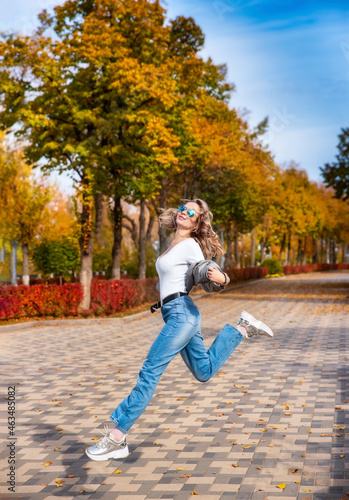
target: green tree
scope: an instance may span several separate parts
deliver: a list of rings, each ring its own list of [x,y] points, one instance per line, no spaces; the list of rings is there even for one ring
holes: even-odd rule
[[[76,239],[66,237],[58,240],[45,240],[35,246],[33,253],[33,260],[37,269],[43,276],[46,279],[52,274],[56,276],[69,277],[75,276],[76,271],[79,263],[79,251]]]
[[[327,187],[333,187],[337,198],[344,198],[345,200],[349,199],[349,128],[342,128],[342,133],[338,135],[339,141],[337,146],[338,152],[336,156],[337,161],[330,164],[326,163],[324,167],[320,167],[321,172]]]

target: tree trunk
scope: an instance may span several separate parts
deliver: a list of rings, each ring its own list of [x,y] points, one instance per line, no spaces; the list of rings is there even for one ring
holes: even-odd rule
[[[255,262],[256,244],[256,229],[254,228],[251,232],[251,261],[250,263],[251,267],[255,267]]]
[[[95,236],[96,240],[100,245],[104,245],[104,241],[101,240],[102,236],[103,211],[103,209],[104,199],[103,194],[99,193],[95,195]]]
[[[302,265],[305,265],[306,263],[306,258],[307,242],[307,236],[308,235],[304,236],[304,245],[302,253]]]
[[[11,247],[10,268],[10,280],[12,285],[17,285],[17,241],[12,239],[11,243]]]
[[[151,215],[149,215],[149,220],[146,235],[146,241],[149,243],[151,243],[152,239],[152,232],[154,225],[155,221],[155,217]]]
[[[139,279],[146,279],[146,219],[145,221],[146,202],[142,199],[140,204],[139,227],[139,250],[138,254],[139,272]]]
[[[264,239],[261,239],[260,244],[260,258],[261,264],[265,259],[265,243]]]
[[[300,265],[301,265],[302,261],[302,239],[299,235],[298,240],[297,258],[297,264]]]
[[[130,232],[131,236],[136,249],[138,246],[138,231],[136,223],[132,218],[126,214],[123,214],[123,218],[129,221],[131,225],[131,226],[128,225],[124,223],[121,226],[125,228]]]
[[[287,240],[287,246],[286,261],[286,265],[290,265],[291,259],[291,235],[289,232]]]
[[[341,246],[342,250],[342,260],[341,258],[342,263],[345,263],[345,256],[346,246],[343,242]]]
[[[112,253],[112,279],[116,280],[120,279],[120,273],[121,253],[122,231],[122,216],[123,218],[121,203],[121,199],[116,197],[115,197],[114,201],[113,216],[113,231],[114,239]]]
[[[169,246],[169,237],[168,237],[166,228],[159,225],[159,255],[161,255],[166,251]],[[160,204],[161,208],[166,208],[167,204],[167,193],[166,189],[162,186],[160,193]]]
[[[232,232],[230,227],[226,229],[226,231],[227,249],[225,255],[225,269],[231,269],[232,267]]]
[[[29,253],[28,244],[22,244],[22,252],[23,264],[22,269],[23,267],[22,274],[22,279],[23,285],[25,285],[29,286],[30,282],[29,269]]]
[[[241,234],[241,267],[245,268],[245,239],[243,234]]]
[[[93,211],[93,199],[89,193],[89,181],[86,177],[83,181],[82,208],[81,221],[81,236],[79,241],[80,245],[81,258],[80,277],[80,281],[83,291],[83,298],[79,306],[81,310],[86,310],[90,309],[91,284],[93,275],[92,270],[93,248],[94,235],[93,234],[93,221],[92,217]]]
[[[285,248],[286,240],[286,235],[284,232],[281,243],[280,248],[279,259],[281,265],[282,263],[282,254]]]
[[[317,264],[319,263],[319,259],[320,241],[318,237],[316,240],[315,238],[315,250],[313,258],[313,264]]]
[[[330,237],[326,238],[326,263],[330,263],[330,238],[328,238]]]
[[[235,238],[235,253],[234,251],[235,257],[235,266],[236,268],[240,268],[240,261],[239,242],[239,234],[237,230],[237,228],[234,232]]]

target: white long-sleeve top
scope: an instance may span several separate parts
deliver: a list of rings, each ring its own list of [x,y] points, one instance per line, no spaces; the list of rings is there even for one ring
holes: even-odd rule
[[[170,295],[177,292],[187,292],[185,281],[186,274],[189,266],[192,264],[205,259],[199,244],[192,238],[188,238],[175,245],[171,250],[166,252],[156,260],[156,269],[159,276],[160,284],[160,296],[161,300]]]

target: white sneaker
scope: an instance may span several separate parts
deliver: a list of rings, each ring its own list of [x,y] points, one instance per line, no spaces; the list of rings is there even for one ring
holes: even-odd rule
[[[109,430],[95,445],[86,449],[85,451],[88,457],[93,460],[98,461],[102,461],[107,460],[113,458],[117,459],[120,458],[126,458],[129,454],[129,449],[126,442],[126,435],[121,442],[116,442],[113,438]]]
[[[260,321],[255,318],[251,315],[245,311],[242,311],[238,323],[239,326],[243,326],[246,329],[247,333],[246,337],[249,338],[253,336],[262,335],[266,336],[273,337],[273,332],[267,325]]]

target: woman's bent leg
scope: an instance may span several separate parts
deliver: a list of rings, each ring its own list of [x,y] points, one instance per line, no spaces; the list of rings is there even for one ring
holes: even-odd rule
[[[208,350],[206,349],[200,332],[197,332],[187,345],[181,350],[181,355],[184,361],[190,370],[197,379],[202,382],[208,381],[219,369],[229,357],[244,337],[235,327],[227,324],[218,335]]]
[[[188,343],[195,334],[197,330],[197,326],[189,323],[178,321],[178,314],[174,314],[167,322],[153,344],[150,350],[139,374],[136,385],[132,390],[129,396],[126,397],[113,412],[110,417],[120,431],[125,434],[137,419],[143,412],[149,403],[153,395],[161,376],[169,363]]]

